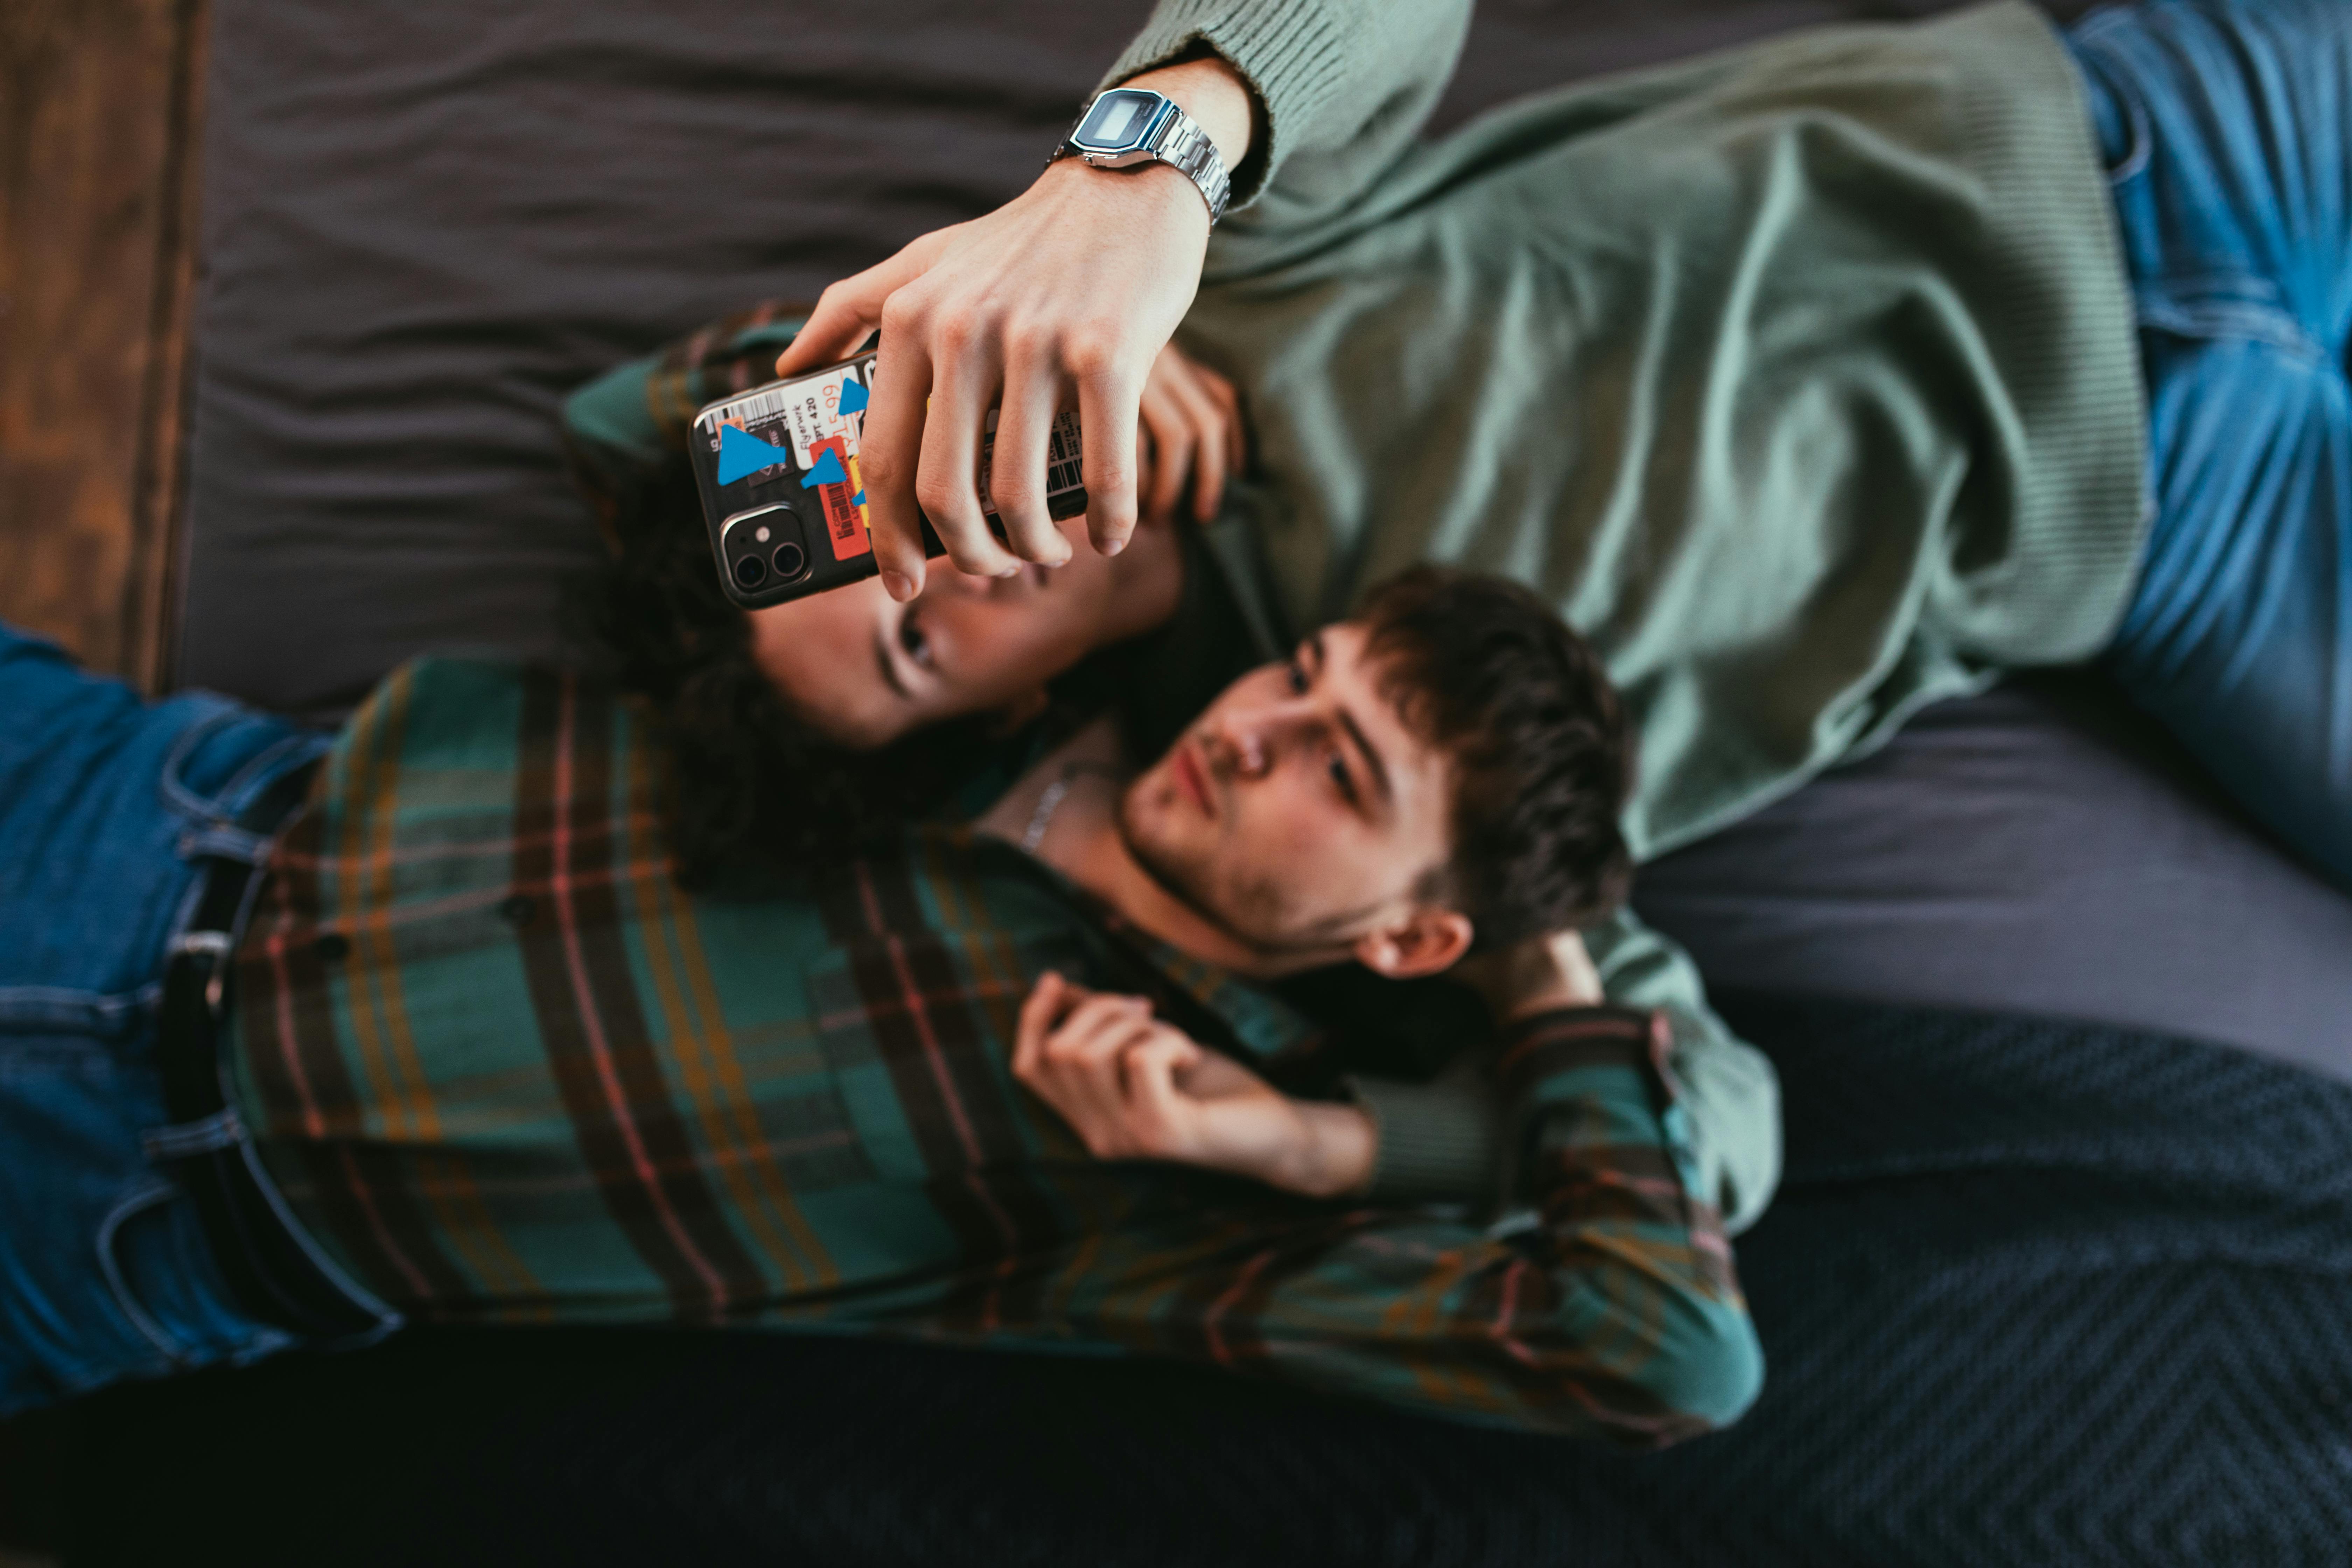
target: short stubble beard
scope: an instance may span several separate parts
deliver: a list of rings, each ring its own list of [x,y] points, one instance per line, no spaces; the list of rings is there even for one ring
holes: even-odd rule
[[[1136,802],[1145,783],[1139,778],[1120,794],[1113,815],[1115,828],[1130,858],[1160,890],[1220,933],[1248,949],[1267,969],[1296,969],[1340,957],[1353,936],[1352,929],[1373,911],[1370,910],[1349,911],[1316,922],[1301,931],[1268,935],[1245,930],[1220,907],[1205,868],[1162,851],[1136,826]],[[1279,890],[1269,883],[1261,889],[1243,889],[1234,902],[1277,911],[1284,904]]]

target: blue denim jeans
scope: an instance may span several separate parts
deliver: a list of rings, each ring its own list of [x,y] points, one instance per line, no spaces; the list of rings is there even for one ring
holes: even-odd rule
[[[2149,396],[2155,518],[2135,595],[2108,659],[2135,700],[2164,720],[2257,816],[2347,888],[2352,888],[2352,385],[2346,370],[2352,319],[2352,5],[2346,0],[2146,0],[2088,16],[2070,35],[2113,174],[2115,203],[2138,309]]]
[[[250,1318],[234,1303],[189,1201],[143,1151],[142,1134],[168,1121],[154,1058],[154,1017],[166,946],[193,912],[203,854],[257,860],[268,846],[233,826],[238,814],[287,772],[320,753],[326,738],[205,693],[149,704],[119,682],[82,674],[54,647],[0,626],[0,1416],[114,1381],[266,1354],[290,1342],[284,1332]]]

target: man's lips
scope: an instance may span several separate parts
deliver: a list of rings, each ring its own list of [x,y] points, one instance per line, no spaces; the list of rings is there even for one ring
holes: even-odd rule
[[[1214,812],[1206,773],[1198,757],[1196,743],[1188,737],[1177,745],[1171,756],[1171,771],[1179,789],[1206,816],[1213,816]]]

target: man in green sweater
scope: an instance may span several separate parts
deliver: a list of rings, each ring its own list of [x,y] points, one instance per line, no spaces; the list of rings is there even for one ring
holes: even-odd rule
[[[1095,549],[1122,549],[1136,518],[1132,438],[1144,374],[1171,333],[1240,384],[1255,426],[1264,551],[1291,615],[1309,626],[1344,613],[1368,583],[1410,560],[1456,562],[1532,584],[1601,649],[1638,724],[1643,763],[1626,831],[1645,857],[1717,828],[1887,735],[1923,703],[1979,689],[2007,669],[2099,656],[2251,806],[2341,881],[2352,868],[2352,394],[2343,369],[2352,310],[2351,12],[2324,0],[2159,0],[2094,16],[2063,37],[2026,5],[1997,3],[1924,25],[1832,28],[1517,102],[1435,143],[1416,139],[1459,50],[1466,4],[1166,0],[1105,79],[1151,94],[1089,118],[1026,194],[830,289],[778,369],[825,363],[880,327],[882,359],[862,458],[884,586],[902,601],[921,589],[919,504],[963,572],[990,575],[1072,556],[1042,507],[1045,427],[1057,405],[1081,411]],[[1001,405],[991,485],[1007,540],[990,537],[973,484],[982,415]],[[1142,124],[1160,156],[1111,146]],[[1232,215],[1209,237],[1229,179]]]

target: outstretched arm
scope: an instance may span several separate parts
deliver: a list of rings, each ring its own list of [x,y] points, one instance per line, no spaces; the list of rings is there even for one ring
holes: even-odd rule
[[[1207,205],[1182,174],[1163,165],[1112,174],[1067,159],[1048,167],[1029,190],[992,214],[919,237],[889,259],[828,289],[803,335],[777,362],[779,374],[793,374],[847,355],[874,330],[883,334],[861,454],[877,563],[891,594],[905,600],[919,590],[925,571],[919,517],[929,516],[957,568],[982,575],[1066,560],[1069,547],[1045,510],[1047,432],[1057,409],[1076,407],[1083,426],[1090,539],[1107,554],[1123,548],[1138,517],[1134,442],[1145,372],[1184,315],[1199,284],[1209,235]],[[1392,156],[1433,104],[1452,67],[1469,9],[1464,0],[1165,0],[1109,79],[1165,92],[1202,126],[1236,178],[1234,205],[1244,205],[1296,165],[1301,215],[1328,204]],[[1001,410],[989,486],[1006,535],[1001,546],[987,529],[976,486],[982,423],[992,406]]]

